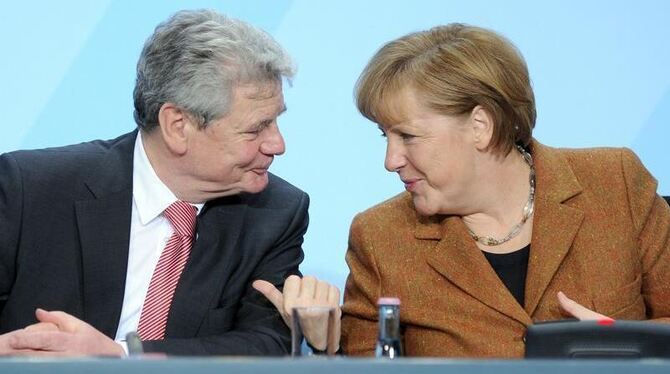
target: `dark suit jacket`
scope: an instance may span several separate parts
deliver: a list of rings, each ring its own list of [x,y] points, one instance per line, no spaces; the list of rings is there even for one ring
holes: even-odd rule
[[[84,320],[112,338],[116,332],[123,302],[128,256],[132,199],[133,148],[137,133],[133,132],[110,141],[99,141],[52,149],[13,152],[0,156],[0,296],[6,303],[0,314],[0,332],[8,332],[36,322],[34,314],[35,308],[64,311]],[[251,281],[262,278],[280,286],[287,275],[296,274],[303,255],[301,247],[308,224],[308,195],[272,174],[268,187],[260,194],[235,196],[207,202],[197,220],[197,239],[176,290],[169,314],[165,341],[145,342],[145,350],[181,354],[281,355],[287,353],[290,346],[290,333],[276,310],[262,295],[251,288]]]
[[[525,328],[533,322],[565,318],[560,310],[556,295],[559,290],[588,308],[617,319],[660,319],[670,321],[670,208],[656,193],[656,182],[631,151],[623,149],[598,149],[578,150],[556,149],[533,142],[531,151],[536,165],[536,199],[524,305],[520,306],[498,277],[469,235],[461,219],[455,216],[420,217],[415,213],[410,194],[403,193],[358,215],[352,224],[347,259],[350,270],[344,297],[342,348],[347,354],[372,354],[376,339],[377,325],[376,299],[381,296],[398,296],[401,300],[400,311],[406,354],[416,356],[492,357],[523,357]]]

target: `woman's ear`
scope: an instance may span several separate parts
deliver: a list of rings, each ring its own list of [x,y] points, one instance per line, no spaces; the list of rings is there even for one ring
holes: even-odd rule
[[[487,149],[490,144],[492,137],[494,125],[492,116],[490,114],[486,109],[479,105],[477,105],[472,111],[470,115],[470,120],[472,124],[472,130],[473,132],[475,145],[477,149],[483,151]]]
[[[164,143],[171,153],[178,155],[182,155],[186,153],[187,149],[189,128],[186,128],[190,125],[189,121],[189,117],[182,109],[171,103],[164,103],[161,107],[158,114],[159,130]]]

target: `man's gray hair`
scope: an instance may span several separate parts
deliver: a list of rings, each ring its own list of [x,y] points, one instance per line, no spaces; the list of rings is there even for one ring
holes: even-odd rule
[[[166,21],[157,26],[152,36],[146,41],[137,65],[137,74],[134,92],[134,117],[138,126],[148,132],[158,125],[158,114],[163,104],[169,102],[186,111],[201,127],[226,115],[230,109],[233,87],[238,84],[262,82],[292,78],[295,69],[291,58],[269,34],[242,21],[227,17],[211,10],[179,11]]]

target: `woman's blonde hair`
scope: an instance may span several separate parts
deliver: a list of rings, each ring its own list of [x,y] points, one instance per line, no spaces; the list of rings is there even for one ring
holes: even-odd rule
[[[494,152],[505,155],[517,144],[527,146],[530,141],[536,118],[535,100],[526,64],[521,54],[508,39],[492,31],[478,27],[455,23],[437,27],[425,31],[409,34],[386,44],[374,55],[358,79],[355,90],[356,101],[359,111],[371,121],[381,124],[393,123],[398,110],[394,106],[394,100],[400,91],[407,88],[414,89],[423,104],[429,109],[445,115],[461,115],[469,113],[479,104],[492,116],[494,124],[493,134],[489,147]]]

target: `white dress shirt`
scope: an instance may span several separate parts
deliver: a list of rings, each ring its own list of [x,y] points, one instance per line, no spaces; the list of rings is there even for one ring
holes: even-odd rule
[[[133,171],[133,194],[128,263],[124,296],[121,314],[115,340],[124,343],[127,332],[136,331],[138,326],[142,308],[149,286],[154,269],[166,244],[173,232],[172,226],[162,213],[170,205],[178,200],[174,194],[159,178],[155,172],[146,154],[142,141],[142,134],[140,130],[137,136],[134,148]],[[199,214],[204,204],[191,204],[196,207]]]

